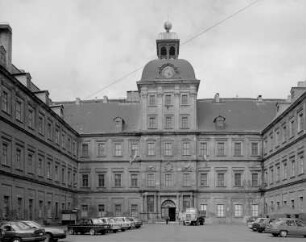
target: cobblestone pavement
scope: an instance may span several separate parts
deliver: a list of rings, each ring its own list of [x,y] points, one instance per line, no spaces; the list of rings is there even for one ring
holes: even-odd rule
[[[277,237],[273,237],[271,234],[254,232],[248,229],[246,225],[216,225],[192,226],[186,226],[175,224],[145,224],[142,228],[123,232],[111,233],[104,235],[97,235],[93,236],[87,235],[70,235],[64,240],[59,241],[66,242],[104,242],[102,241],[111,242],[151,242],[155,241],[172,242],[188,241],[193,242],[203,241],[208,242],[261,242],[267,241],[272,242],[306,242],[306,238],[300,237],[289,237],[285,238]]]

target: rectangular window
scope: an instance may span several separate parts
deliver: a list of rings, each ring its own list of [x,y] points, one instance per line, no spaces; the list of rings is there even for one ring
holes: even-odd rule
[[[86,218],[88,215],[88,205],[83,205],[85,204],[81,205],[81,216],[82,218]]]
[[[242,184],[241,183],[242,174],[240,173],[235,173],[234,176],[234,186],[239,187],[241,187]]]
[[[50,140],[52,140],[52,123],[49,121],[47,124],[47,138]]]
[[[242,217],[242,205],[240,204],[235,204],[234,207],[234,216],[237,217]]]
[[[150,213],[154,212],[154,196],[149,195],[148,197],[147,195],[147,211]]]
[[[155,106],[156,104],[156,96],[154,95],[149,95],[149,106]]]
[[[187,196],[183,196],[183,211],[186,211],[186,209],[191,207],[191,201],[190,196],[186,195]]]
[[[120,143],[115,143],[114,146],[115,151],[114,149],[114,155],[117,156],[122,156],[122,144]]]
[[[155,154],[155,143],[153,142],[148,142],[147,145],[147,153],[148,151],[147,155],[150,156],[154,156]]]
[[[217,204],[217,217],[224,217],[225,216],[224,211],[224,205],[222,204]]]
[[[135,141],[131,143],[131,157],[135,157],[139,155],[139,146],[138,142],[135,142]]]
[[[97,156],[100,157],[105,156],[106,155],[105,144],[106,143],[98,143],[97,146]]]
[[[98,211],[99,217],[104,217],[105,215],[105,205],[103,204],[99,204],[98,207]]]
[[[148,119],[148,127],[149,129],[153,129],[157,128],[156,119],[156,117],[154,116],[149,116]]]
[[[121,177],[122,177],[120,173],[116,173],[114,174],[115,182],[115,187],[121,187],[122,186],[121,183]]]
[[[43,217],[43,201],[41,200],[39,200],[38,208],[39,207],[38,213],[38,217],[41,218]]]
[[[115,204],[115,216],[121,216],[121,204]]]
[[[187,105],[188,103],[188,95],[186,94],[182,94],[181,97],[181,104],[183,105]]]
[[[57,127],[55,129],[55,143],[59,145],[60,139],[60,129],[61,128]]]
[[[276,181],[279,182],[280,180],[280,165],[277,165],[276,168]]]
[[[165,187],[172,187],[173,185],[173,179],[171,178],[173,178],[172,174],[168,173],[169,174],[165,174]]]
[[[51,201],[48,201],[47,206],[47,218],[52,218],[52,208]]]
[[[252,212],[252,216],[258,216],[259,214],[259,208],[258,204],[252,204],[252,208],[251,206]]]
[[[89,155],[89,144],[85,143],[83,143],[82,146],[82,157],[88,157]]]
[[[41,115],[39,115],[38,120],[38,131],[40,134],[44,134],[44,117]]]
[[[58,165],[55,165],[55,170],[54,174],[55,172],[55,178],[54,176],[55,181],[59,181],[59,169]]]
[[[131,187],[138,187],[138,174],[131,174]]]
[[[199,147],[199,156],[204,157],[208,155],[207,142],[200,142]]]
[[[171,95],[167,94],[165,96],[165,105],[167,106],[172,104]]]
[[[294,130],[295,120],[292,118],[289,122],[289,138],[293,137],[294,135]]]
[[[225,156],[225,143],[223,142],[217,142],[217,156]]]
[[[170,142],[165,142],[164,146],[165,144],[165,156],[172,156],[172,143]]]
[[[29,219],[32,220],[33,220],[34,216],[34,201],[32,198],[28,200],[28,207]]]
[[[184,129],[188,129],[189,127],[189,123],[188,116],[182,116],[181,119],[181,128]]]
[[[82,187],[89,187],[89,175],[87,174],[82,174]]]
[[[234,156],[241,156],[242,154],[242,143],[240,142],[235,142],[234,145]]]
[[[273,184],[274,180],[274,171],[272,166],[270,169],[270,184]]]
[[[3,196],[3,217],[4,219],[8,219],[9,218],[10,210],[10,197],[8,196]]]
[[[172,116],[166,116],[165,119],[165,129],[172,129],[173,127],[172,120]]]
[[[201,173],[200,176],[200,186],[208,186],[208,174],[206,173]]]
[[[299,174],[303,174],[304,172],[304,154],[302,153],[303,154],[299,154],[299,168],[298,171],[299,169]]]
[[[28,173],[33,173],[34,169],[34,153],[32,151],[28,151],[28,156],[27,160],[28,164]]]
[[[252,186],[255,187],[259,185],[258,180],[259,176],[257,172],[253,172],[252,175]]]
[[[65,168],[62,168],[62,173],[61,177],[62,179],[62,183],[63,183],[67,182],[65,180]]]
[[[105,187],[105,175],[103,174],[98,174],[98,186],[101,187]]]
[[[184,173],[183,176],[183,186],[186,186],[184,187],[192,185],[190,183],[191,178],[190,180],[191,176],[191,174],[189,173]]]
[[[150,187],[155,187],[155,174],[151,173],[152,174],[147,174],[147,186]]]
[[[131,216],[134,217],[138,217],[138,205],[136,204],[131,204]]]
[[[37,173],[39,176],[43,176],[43,157],[39,156],[41,157],[38,157],[38,160]]]
[[[9,143],[5,142],[3,142],[2,145],[2,164],[6,166],[9,166],[10,161],[9,160],[10,152],[10,148]]]
[[[49,179],[51,178],[51,163],[49,160],[47,163],[46,177]]]
[[[34,129],[35,121],[34,122],[35,118],[35,115],[34,108],[30,106],[28,106],[28,127],[32,129]]]
[[[291,177],[294,177],[296,174],[295,169],[296,171],[295,160],[292,160],[291,163]]]
[[[185,156],[189,156],[190,154],[190,142],[183,142],[183,154],[181,155]]]
[[[304,130],[304,119],[303,112],[299,112],[301,113],[298,113],[297,128],[297,132],[299,132],[303,130]]]
[[[207,208],[207,204],[200,204],[200,210],[203,214],[203,211],[205,215],[206,214]]]
[[[224,175],[226,174],[222,173],[217,173],[217,186],[220,187],[224,187],[225,186],[224,181]]]
[[[287,127],[286,122],[284,125],[283,123],[282,130],[282,142],[286,142],[287,138]]]
[[[288,171],[287,162],[283,162],[283,178],[286,179],[288,178]]]
[[[16,159],[15,163],[16,161],[15,167],[16,169],[23,170],[23,161],[24,163],[23,159],[24,161],[23,156],[23,148],[17,146],[16,151]]]
[[[259,152],[258,146],[259,147],[257,142],[252,142],[251,145],[251,155],[254,156],[258,156]]]
[[[9,106],[9,101],[10,97],[8,92],[4,90],[2,92],[2,110],[7,113],[10,113]]]
[[[18,197],[17,200],[17,218],[19,219],[23,219],[23,199],[20,197]],[[41,218],[40,216],[39,218]]]
[[[15,110],[15,114],[16,120],[22,122],[23,120],[23,102],[21,100],[17,99],[16,102]]]

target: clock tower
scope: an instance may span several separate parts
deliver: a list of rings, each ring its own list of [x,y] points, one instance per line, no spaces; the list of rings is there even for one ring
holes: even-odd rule
[[[143,131],[156,132],[181,132],[195,131],[197,127],[196,119],[197,121],[196,106],[197,94],[200,81],[196,79],[193,68],[188,61],[178,58],[180,41],[176,33],[170,31],[173,26],[169,21],[164,24],[165,32],[160,33],[156,41],[157,53],[158,59],[152,60],[144,67],[141,80],[137,82],[138,89],[140,94],[140,98],[142,113],[141,127]]]

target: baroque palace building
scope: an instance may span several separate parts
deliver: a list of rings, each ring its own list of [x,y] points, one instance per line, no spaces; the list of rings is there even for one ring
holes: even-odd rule
[[[171,23],[165,22],[166,31],[160,34],[156,42],[158,58],[147,63],[137,84],[138,91],[128,91],[125,99],[80,100],[60,102],[53,102],[49,97],[48,91],[39,89],[31,80],[30,74],[12,65],[12,31],[9,25],[0,25],[0,81],[1,86],[0,107],[0,218],[20,218],[42,220],[49,222],[61,221],[61,211],[76,210],[79,217],[116,216],[137,216],[146,221],[158,221],[168,215],[173,222],[178,219],[179,213],[192,206],[206,212],[207,222],[243,222],[247,216],[271,215],[304,217],[306,207],[305,143],[306,82],[299,82],[297,87],[292,87],[290,96],[286,99],[240,98],[221,98],[217,93],[213,99],[197,99],[200,82],[196,77],[192,66],[188,61],[178,58],[180,42],[176,34],[171,31]]]

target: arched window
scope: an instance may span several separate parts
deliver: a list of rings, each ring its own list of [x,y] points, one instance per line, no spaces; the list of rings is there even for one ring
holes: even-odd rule
[[[167,52],[166,47],[162,47],[161,50],[161,57],[166,57],[167,56]]]
[[[169,51],[170,57],[174,57],[175,55],[175,49],[172,45],[170,48],[170,53]]]

